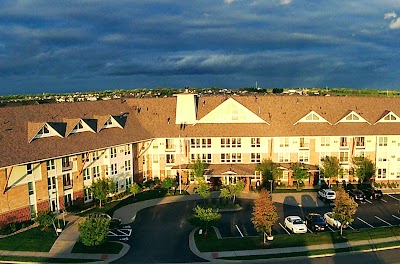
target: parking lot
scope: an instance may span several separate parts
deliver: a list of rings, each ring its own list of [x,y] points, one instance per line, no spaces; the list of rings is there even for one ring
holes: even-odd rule
[[[354,217],[354,222],[350,224],[348,228],[356,230],[358,229],[382,227],[396,225],[400,225],[400,215],[399,211],[400,205],[400,194],[385,194],[381,200],[371,200],[367,199],[364,203],[359,203],[358,209]],[[313,195],[307,194],[302,195],[297,199],[289,194],[287,195],[282,203],[275,203],[279,218],[278,222],[273,227],[272,234],[286,234],[293,235],[284,226],[284,217],[291,215],[297,215],[304,219],[310,212],[318,213],[322,215],[327,212],[332,211],[332,205],[323,203]],[[251,222],[253,202],[252,200],[243,199],[238,202],[243,206],[243,211],[235,212],[223,213],[221,221],[215,225],[219,230],[221,237],[235,237],[254,236],[258,235]],[[335,231],[330,227],[323,232],[330,232]],[[312,232],[309,228],[307,232]]]

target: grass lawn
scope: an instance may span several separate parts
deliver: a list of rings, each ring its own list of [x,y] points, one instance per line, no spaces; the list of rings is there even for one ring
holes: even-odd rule
[[[210,228],[208,238],[205,238],[197,232],[195,234],[196,245],[201,252],[229,251],[238,250],[246,250],[270,248],[277,248],[288,247],[305,246],[321,244],[337,243],[341,242],[362,240],[374,238],[382,238],[396,236],[400,236],[400,227],[396,226],[397,227],[390,227],[358,230],[345,230],[344,233],[345,238],[338,238],[338,232],[312,233],[291,235],[275,235],[274,240],[265,245],[262,244],[262,236],[254,237],[234,238],[218,239],[214,231]]]
[[[15,235],[0,239],[0,250],[19,251],[47,252],[49,251],[57,238],[57,237],[53,228],[54,227],[50,227],[45,230],[41,230],[41,227],[36,227],[20,233]]]
[[[82,243],[81,242],[77,242],[72,250],[72,253],[92,253],[113,254],[117,254],[122,250],[123,246],[122,244],[114,242],[109,241],[100,245],[89,247],[91,246],[86,246]]]

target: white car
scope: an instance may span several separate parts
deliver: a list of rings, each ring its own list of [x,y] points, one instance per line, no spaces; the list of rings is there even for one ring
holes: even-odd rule
[[[307,227],[302,219],[298,216],[289,216],[285,218],[284,223],[285,227],[294,233],[306,233],[307,231]]]
[[[333,218],[333,212],[328,212],[324,214],[324,218],[327,224],[332,227],[336,229],[339,229],[341,225],[341,223],[337,220]]]

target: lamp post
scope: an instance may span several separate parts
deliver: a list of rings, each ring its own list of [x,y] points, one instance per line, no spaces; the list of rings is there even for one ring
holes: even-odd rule
[[[267,181],[271,182],[270,183],[270,191],[272,194],[273,189],[272,191],[272,186],[273,180],[271,179]]]

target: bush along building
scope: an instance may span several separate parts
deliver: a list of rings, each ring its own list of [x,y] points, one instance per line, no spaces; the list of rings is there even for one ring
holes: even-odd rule
[[[369,157],[376,165],[375,183],[400,182],[400,98],[359,97],[258,96],[200,96],[186,91],[173,97],[157,98],[128,98],[117,100],[36,105],[0,108],[0,189],[0,224],[28,220],[45,210],[60,211],[72,205],[82,205],[93,202],[92,194],[86,188],[96,179],[107,177],[115,181],[118,191],[124,191],[133,183],[169,177],[180,178],[184,184],[195,182],[188,165],[195,160],[201,160],[209,165],[203,178],[213,184],[228,184],[244,178],[247,189],[261,183],[262,178],[255,166],[264,159],[270,159],[277,163],[283,172],[276,183],[289,186],[294,186],[290,168],[292,163],[299,162],[309,171],[309,177],[304,184],[312,186],[319,181],[319,167],[324,156],[336,156],[339,160],[344,172],[336,180],[340,182],[356,180],[351,172],[354,166],[351,161],[357,156]]]

